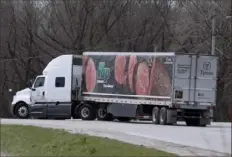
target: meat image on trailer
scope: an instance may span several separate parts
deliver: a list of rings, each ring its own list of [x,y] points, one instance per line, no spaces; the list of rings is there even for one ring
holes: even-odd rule
[[[94,69],[90,71],[87,71],[87,66],[82,68],[86,70],[84,74],[85,82],[83,88],[85,89],[83,94],[88,95],[104,95],[110,94],[111,96],[122,97],[129,97],[137,99],[143,96],[151,96],[148,98],[167,98],[171,99],[171,95],[172,85],[171,87],[173,65],[166,61],[167,56],[145,55],[146,56],[138,55],[108,55],[87,55],[88,59],[93,61],[91,65]],[[94,81],[95,88],[90,92],[87,88],[89,84],[92,84],[92,79],[95,79],[90,75],[96,75],[98,79]],[[174,56],[173,55],[169,58],[172,60]],[[91,80],[91,82],[86,82],[87,80]],[[91,78],[87,78],[90,76]]]

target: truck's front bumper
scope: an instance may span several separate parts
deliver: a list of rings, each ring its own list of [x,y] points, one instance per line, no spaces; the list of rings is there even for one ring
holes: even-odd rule
[[[14,110],[15,104],[12,104],[11,102],[10,107],[10,112],[14,117],[15,112],[14,114]]]
[[[13,116],[14,114],[14,108],[16,104],[15,99],[15,95],[14,95],[11,102],[10,107],[10,111]]]

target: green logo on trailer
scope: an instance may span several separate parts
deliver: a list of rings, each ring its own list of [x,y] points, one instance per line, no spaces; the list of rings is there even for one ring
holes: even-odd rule
[[[110,68],[106,68],[105,66],[105,62],[99,62],[98,71],[98,79],[103,80],[104,80],[105,83],[109,78],[110,76]]]

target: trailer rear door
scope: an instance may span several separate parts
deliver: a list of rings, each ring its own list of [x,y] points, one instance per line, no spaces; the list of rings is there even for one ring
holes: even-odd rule
[[[174,93],[172,98],[174,103],[180,103],[198,105],[215,105],[216,101],[216,93],[217,71],[217,62],[218,58],[214,56],[210,56],[184,55],[176,55],[175,60],[174,66],[173,87],[173,93]]]

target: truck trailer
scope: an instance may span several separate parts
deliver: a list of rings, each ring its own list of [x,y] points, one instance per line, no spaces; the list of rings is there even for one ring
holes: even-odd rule
[[[45,68],[42,75],[37,76],[34,82],[30,84],[26,89],[19,91],[14,95],[11,107],[12,113],[18,118],[50,118],[67,119],[72,118],[86,120],[97,120],[111,121],[115,119],[120,121],[141,120],[151,120],[154,124],[169,125],[175,124],[179,120],[184,120],[187,125],[196,126],[203,126],[210,125],[213,115],[213,110],[216,104],[217,66],[218,59],[216,56],[192,54],[180,54],[173,52],[83,52],[83,55],[61,55],[51,60]]]

